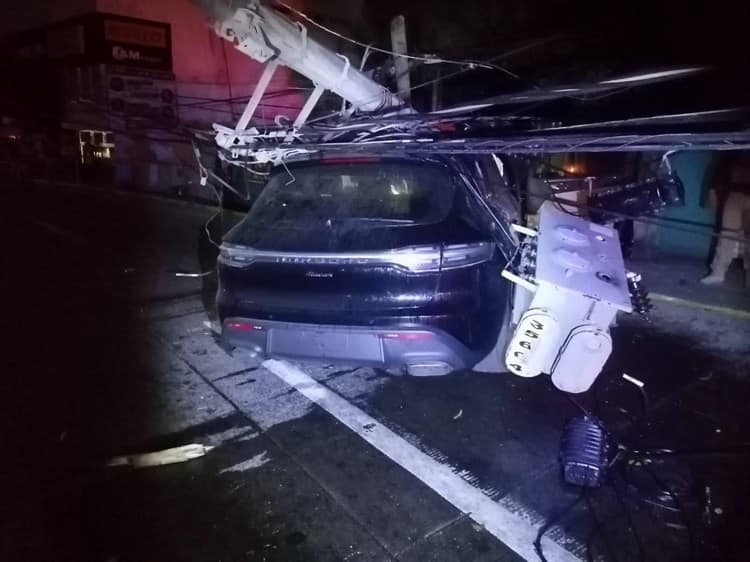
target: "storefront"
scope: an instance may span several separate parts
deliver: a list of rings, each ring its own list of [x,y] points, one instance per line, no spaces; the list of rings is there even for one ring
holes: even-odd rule
[[[8,89],[8,98],[1,101],[3,116],[9,118],[25,132],[20,141],[43,134],[52,147],[51,154],[44,154],[46,167],[79,181],[106,182],[118,181],[124,185],[154,176],[147,170],[159,161],[153,139],[160,133],[173,130],[178,123],[177,98],[172,63],[171,33],[170,24],[101,13],[92,13],[43,28],[16,34],[2,41],[3,68],[7,75],[16,77]],[[37,167],[32,161],[26,165]]]

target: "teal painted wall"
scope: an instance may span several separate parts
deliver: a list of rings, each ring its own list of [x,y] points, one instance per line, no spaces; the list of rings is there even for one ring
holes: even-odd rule
[[[703,229],[690,225],[675,225],[685,229],[702,230],[707,233],[712,232],[716,217],[714,210],[700,207],[701,193],[707,169],[714,156],[712,152],[696,152],[690,151],[676,154],[670,157],[670,161],[683,183],[685,190],[685,205],[681,207],[667,208],[660,216],[703,223],[710,226]],[[655,239],[657,248],[662,252],[670,254],[704,259],[708,256],[712,240],[710,236],[698,235],[666,228],[659,227]]]

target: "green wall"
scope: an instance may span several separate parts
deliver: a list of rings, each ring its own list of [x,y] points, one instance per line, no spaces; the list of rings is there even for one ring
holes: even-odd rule
[[[715,210],[700,207],[701,193],[707,169],[714,156],[712,152],[701,152],[687,151],[670,156],[670,161],[683,183],[685,190],[685,205],[681,207],[668,208],[658,216],[698,222],[709,226],[702,228],[689,225],[674,225],[680,228],[696,230],[701,230],[707,233],[712,232],[715,221]],[[668,228],[660,227],[655,238],[657,248],[664,253],[686,256],[704,259],[708,256],[712,240],[711,236],[697,235]]]

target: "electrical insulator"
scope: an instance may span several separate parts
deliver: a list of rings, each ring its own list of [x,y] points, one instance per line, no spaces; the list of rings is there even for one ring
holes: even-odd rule
[[[632,272],[628,272],[627,275],[628,286],[630,294],[632,306],[634,311],[646,317],[647,317],[650,311],[653,307],[648,295],[648,292],[642,284],[642,275]]]

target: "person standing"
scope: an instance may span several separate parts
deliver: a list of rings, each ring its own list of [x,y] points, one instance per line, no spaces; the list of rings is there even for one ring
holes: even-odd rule
[[[738,257],[742,257],[745,270],[745,285],[750,288],[750,244],[748,244],[746,231],[750,228],[750,151],[744,150],[720,154],[710,186],[715,193],[715,200],[721,210],[720,236],[717,242],[709,274],[700,280],[703,285],[716,285],[722,283],[732,261]]]

